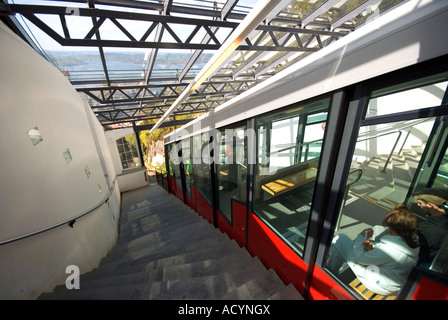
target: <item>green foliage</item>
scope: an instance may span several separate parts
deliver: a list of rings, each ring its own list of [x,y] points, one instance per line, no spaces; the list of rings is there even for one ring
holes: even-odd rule
[[[178,127],[171,127],[157,128],[151,135],[149,130],[140,131],[139,136],[140,134],[140,139],[145,159],[146,158],[150,149],[150,146],[155,144],[158,140],[163,142],[165,136],[173,131]],[[176,116],[176,120],[193,119],[201,114],[189,114],[187,115],[180,115]],[[153,119],[149,120],[145,120],[139,125],[146,125],[156,123],[159,119]]]

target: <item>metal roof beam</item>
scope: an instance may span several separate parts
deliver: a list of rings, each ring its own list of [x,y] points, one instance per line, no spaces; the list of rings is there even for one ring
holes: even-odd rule
[[[337,20],[331,23],[331,30],[333,30],[337,28],[349,20],[355,17],[360,14],[369,7],[377,4],[381,2],[383,0],[369,0],[357,7],[352,10],[345,15],[341,17]]]
[[[211,29],[223,27],[231,31],[229,38],[238,26],[237,23],[227,21],[209,20],[155,15],[94,9],[80,8],[78,16],[94,18],[93,26],[83,38],[71,38],[67,25],[63,23],[65,16],[69,14],[65,7],[55,7],[20,5],[11,5],[12,10],[23,15],[62,46],[81,46],[139,48],[197,49],[204,50],[219,50],[222,44],[215,38]],[[307,29],[289,28],[266,25],[260,25],[254,29],[271,35],[274,44],[269,46],[263,46],[252,44],[248,33],[235,50],[305,51],[309,50],[299,47],[290,47],[279,45],[274,32],[280,33],[284,32],[292,35],[303,34],[343,36],[347,33]],[[108,19],[115,24],[127,38],[127,40],[103,40],[98,36],[94,40],[93,35],[100,33],[102,27]],[[147,32],[139,39],[135,39],[130,32],[119,23],[117,19],[151,22]],[[62,27],[65,31],[63,36],[35,15],[38,14],[50,14],[58,15],[61,19]],[[174,42],[161,42],[161,31],[153,41],[146,40],[157,27],[161,30],[166,29],[174,37]],[[194,28],[187,40],[181,41],[174,28],[169,25],[188,25]],[[214,43],[192,43],[194,36],[200,28],[204,28]]]
[[[238,0],[228,0],[224,5],[221,11],[221,20],[226,20],[231,13],[233,9],[236,5],[238,2]]]
[[[178,120],[175,120],[167,121],[160,126],[158,127],[160,128],[176,126],[181,126],[191,121],[191,119],[182,119]],[[151,130],[154,125],[155,124],[148,124],[146,125],[138,125],[134,126],[134,128],[136,132],[148,130]]]
[[[281,0],[275,6],[267,15],[264,19],[265,23],[269,24],[278,14],[280,12],[286,8],[293,0]],[[247,38],[249,42],[253,39],[260,36],[261,32],[259,30],[255,29],[254,31],[250,32]],[[231,60],[235,58],[236,52],[235,52],[229,56],[224,62],[223,65],[224,65],[228,64]],[[265,51],[263,49],[259,51]]]
[[[152,133],[183,101],[189,97],[191,93],[195,91],[213,72],[215,72],[240,44],[249,34],[253,30],[258,26],[280,1],[266,0],[256,5],[258,6],[253,10],[232,33],[222,46],[185,90],[181,93],[179,97],[168,110],[159,120],[150,132]]]
[[[337,4],[341,0],[329,0],[327,1],[317,8],[306,17],[302,20],[302,27],[306,26],[327,11]]]
[[[188,72],[197,60],[202,52],[204,51],[202,50],[196,50],[192,55],[189,60],[186,64],[184,68],[179,75],[178,80],[182,81]],[[222,10],[221,11],[221,20],[226,20],[228,15],[235,6],[237,4],[238,0],[228,0],[224,5]],[[208,44],[211,39],[211,34],[207,33],[201,42],[202,43]],[[218,28],[214,27],[213,27],[209,30],[214,34],[217,32]]]

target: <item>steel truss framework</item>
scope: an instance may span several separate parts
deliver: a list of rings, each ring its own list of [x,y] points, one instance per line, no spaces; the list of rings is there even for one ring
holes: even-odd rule
[[[226,39],[246,16],[250,8],[238,8],[238,0],[215,1],[212,7],[207,0],[197,0],[205,6],[192,6],[171,0],[151,1],[118,0],[92,1],[72,1],[73,7],[50,5],[43,5],[9,4],[4,1],[0,8],[0,13],[4,20],[24,38],[31,42],[17,20],[18,15],[26,19],[63,47],[97,47],[100,55],[105,79],[71,80],[76,89],[87,99],[101,123],[108,129],[110,125],[127,122],[135,126],[139,120],[159,119],[187,86],[192,78],[192,68],[204,50],[217,51]],[[378,6],[379,0],[359,0],[357,6],[326,21],[324,17],[332,15],[339,0],[317,1],[302,0],[308,4],[315,3],[315,7],[298,19],[297,14],[290,10],[297,1],[283,0],[277,7],[276,11],[271,13],[237,48],[222,68],[213,74],[173,112],[172,116],[206,112],[271,76],[296,61],[331,44],[355,29],[354,20],[373,6]],[[111,79],[103,48],[147,49],[151,51],[142,79],[127,78]],[[154,68],[159,49],[182,50],[193,50],[188,62],[176,76],[156,76]],[[83,35],[73,30],[74,26],[67,21],[74,16],[85,20],[88,27]],[[103,27],[114,25],[117,31],[114,38],[103,39]],[[145,25],[138,36],[125,25],[129,22]],[[60,24],[47,23],[48,17]],[[394,0],[393,5],[399,4],[402,0]]]

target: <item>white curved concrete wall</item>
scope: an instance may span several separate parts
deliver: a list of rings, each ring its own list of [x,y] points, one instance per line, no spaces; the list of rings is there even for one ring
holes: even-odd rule
[[[62,73],[40,56],[5,26],[0,23],[0,158],[0,243],[71,219],[82,213],[95,208],[107,199],[110,186],[115,186],[111,198],[92,213],[76,221],[73,227],[65,225],[46,232],[0,246],[0,299],[34,299],[43,291],[52,289],[55,285],[64,283],[67,276],[65,269],[67,265],[76,264],[83,273],[97,266],[101,258],[110,250],[116,239],[120,205],[120,195],[118,184],[114,184],[115,173],[104,132],[94,115]],[[37,127],[43,139],[34,146],[29,135],[29,130]],[[64,153],[69,148],[72,160],[67,163]]]

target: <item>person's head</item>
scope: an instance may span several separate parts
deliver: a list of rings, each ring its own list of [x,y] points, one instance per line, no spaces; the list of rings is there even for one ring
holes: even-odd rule
[[[418,230],[418,218],[404,205],[402,204],[397,206],[393,209],[389,211],[383,221],[383,225],[389,229],[391,233],[395,234],[399,236],[412,248],[416,248],[419,244],[415,239],[415,235]]]
[[[413,194],[414,200],[417,204],[424,212],[433,216],[445,214],[444,206],[447,200],[447,195],[442,191],[437,189],[431,188],[425,188]]]

